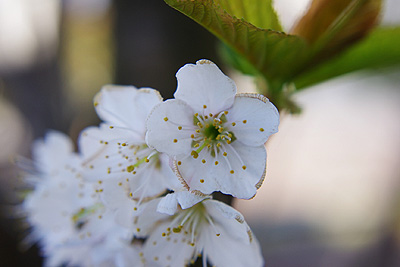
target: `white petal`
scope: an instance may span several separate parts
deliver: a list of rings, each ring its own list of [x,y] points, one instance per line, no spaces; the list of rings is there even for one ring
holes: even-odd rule
[[[235,97],[234,103],[227,116],[228,123],[227,124],[229,128],[235,135],[238,140],[243,143],[250,146],[258,146],[263,144],[267,141],[268,137],[278,131],[279,119],[279,114],[275,106],[266,98],[261,95],[255,94],[242,94]],[[235,122],[235,126],[231,125]]]
[[[175,192],[178,202],[182,209],[187,209],[202,201],[207,198],[211,198],[210,197],[209,195],[204,195],[192,192],[186,190],[183,190]]]
[[[50,173],[58,169],[66,164],[66,162],[73,152],[73,144],[69,137],[61,132],[53,131],[49,131],[46,135],[44,139],[36,140],[33,144],[33,148],[32,150],[33,156],[37,169],[44,173]]]
[[[189,104],[195,111],[200,113],[202,110],[206,114],[210,113],[215,114],[225,110],[233,104],[233,100],[236,93],[236,84],[220,70],[215,64],[208,60],[198,60],[194,66],[194,64],[187,64],[178,71],[176,75],[178,82],[177,90],[174,95],[176,99],[182,100]],[[207,108],[203,108],[205,104]]]
[[[167,265],[174,266],[186,266],[192,258],[195,251],[195,247],[190,244],[190,237],[188,238],[184,235],[183,230],[178,233],[171,231],[171,234],[167,236],[163,236],[163,233],[167,232],[167,228],[171,227],[170,222],[165,222],[158,225],[149,238],[147,239],[143,249],[144,256],[146,260],[146,266],[163,266]]]
[[[210,261],[212,265],[219,266],[235,267],[248,266],[263,266],[263,260],[260,247],[258,242],[252,234],[250,229],[241,214],[233,208],[221,202],[214,200],[206,200],[203,203],[214,224],[217,231],[218,231],[218,235],[215,234],[215,229],[211,227],[203,228],[203,232],[199,241],[198,245],[203,247],[203,255]]]
[[[95,96],[94,101],[97,113],[102,120],[114,126],[127,127],[141,135],[144,136],[145,132],[145,120],[153,107],[162,101],[160,94],[155,89],[142,89],[138,90],[132,86],[123,86],[107,85],[102,88],[102,90]]]
[[[208,231],[206,235],[202,235],[201,243],[204,243],[203,255],[213,266],[228,267],[235,267],[250,266],[259,267],[264,266],[264,261],[262,255],[260,246],[258,242],[254,237],[251,243],[249,244],[244,243],[239,240],[230,237],[229,235],[223,228],[218,237],[212,231]]]
[[[172,100],[168,100],[156,106],[152,111],[147,120],[147,128],[146,141],[149,146],[155,148],[158,152],[163,152],[171,156],[171,155],[186,154],[190,152],[192,139],[191,140],[191,135],[196,132],[193,123],[193,119],[194,113],[190,106],[188,106],[185,102],[174,99]]]
[[[215,191],[221,191],[222,193],[234,195],[234,197],[248,199],[253,197],[256,193],[265,174],[266,158],[266,152],[264,146],[254,147],[245,146],[236,140],[230,144],[223,147],[227,154],[225,157],[220,151],[216,157],[212,157],[209,151],[205,148],[199,154],[198,158],[188,157],[177,157],[177,167],[178,173],[191,190],[197,190],[205,194],[210,194]]]
[[[178,202],[176,196],[176,194],[172,193],[171,194],[167,194],[165,197],[161,198],[161,199],[157,207],[157,212],[164,213],[170,215],[174,215],[177,210],[177,206]]]
[[[145,237],[153,233],[154,228],[162,221],[171,217],[170,215],[163,213],[157,212],[157,207],[161,199],[162,198],[156,198],[139,206],[138,215],[135,221],[135,227],[139,229],[139,230],[135,235],[139,237]]]

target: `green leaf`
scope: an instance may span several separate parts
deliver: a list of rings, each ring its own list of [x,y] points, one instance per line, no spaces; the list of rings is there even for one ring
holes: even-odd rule
[[[216,36],[237,53],[242,56],[258,70],[268,81],[275,88],[280,88],[283,83],[291,79],[307,58],[309,51],[307,44],[299,37],[272,30],[261,29],[246,21],[228,13],[223,7],[227,8],[227,1],[207,0],[164,0],[167,4],[193,19]],[[240,14],[238,9],[234,9],[235,14]],[[233,4],[241,1],[232,0]]]
[[[295,83],[298,90],[317,83],[344,74],[362,69],[386,67],[396,65],[400,65],[400,27],[394,28],[378,28],[371,32],[369,36],[361,42],[352,47],[337,57],[302,75],[295,79]]]
[[[274,9],[272,4],[272,0],[215,0],[214,3],[218,5],[228,13],[236,18],[243,19],[248,22],[261,29],[269,29],[279,31],[283,31],[281,26],[277,15]]]

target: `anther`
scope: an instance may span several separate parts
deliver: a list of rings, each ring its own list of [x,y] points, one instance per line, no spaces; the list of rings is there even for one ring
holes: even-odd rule
[[[202,159],[202,163],[205,164],[206,162],[206,160],[204,159]]]
[[[247,122],[247,120],[243,120],[243,123],[246,124]]]
[[[176,139],[174,139],[173,142],[176,143],[179,141]]]
[[[204,179],[200,179],[200,183],[204,183]]]
[[[191,153],[191,157],[192,155],[194,159],[195,157],[195,159],[198,158],[198,153],[197,152],[193,150]]]
[[[164,121],[168,121],[168,117],[166,117],[165,116]]]
[[[208,107],[205,105],[203,105],[203,108],[206,109]]]
[[[258,129],[262,132],[265,130],[262,128]]]
[[[182,130],[182,126],[178,126],[178,130]]]
[[[177,164],[180,165],[183,163],[180,161],[178,161]]]
[[[235,126],[237,124],[234,122],[233,121],[232,126]]]
[[[230,173],[233,174],[234,174],[234,170],[231,170]]]
[[[242,167],[243,170],[246,170],[247,167],[244,165]]]
[[[227,156],[227,152],[223,152],[223,156]]]
[[[215,165],[218,165],[220,163],[217,161],[215,161]]]

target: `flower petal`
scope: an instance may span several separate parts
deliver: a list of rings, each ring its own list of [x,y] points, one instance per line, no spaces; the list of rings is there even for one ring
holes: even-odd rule
[[[178,202],[175,194],[173,193],[169,193],[171,194],[168,194],[164,197],[162,197],[157,207],[157,212],[158,212],[170,215],[174,215],[177,210],[178,204]]]
[[[240,94],[235,97],[234,103],[227,115],[228,124],[230,129],[238,140],[243,143],[250,146],[257,146],[262,145],[267,141],[268,137],[278,131],[279,119],[279,113],[275,106],[264,96],[257,94]]]
[[[147,120],[147,128],[146,141],[149,146],[160,152],[163,152],[171,156],[172,155],[185,154],[190,153],[191,145],[192,141],[191,136],[195,131],[195,128],[193,124],[193,117],[194,113],[190,106],[188,106],[184,101],[174,99],[172,100],[168,100],[156,106],[152,111]]]
[[[68,136],[60,132],[54,131],[49,131],[46,135],[44,139],[36,140],[33,144],[32,152],[35,163],[35,167],[42,172],[48,174],[57,170],[62,166],[64,166],[73,153],[73,146],[72,142]]]
[[[266,152],[264,146],[254,147],[246,146],[239,142],[235,141],[228,145],[221,146],[222,150],[214,157],[205,148],[201,151],[196,159],[192,157],[176,157],[176,172],[179,177],[185,181],[190,190],[197,190],[205,194],[210,194],[215,191],[221,191],[222,193],[234,195],[234,197],[248,199],[254,196],[264,177],[266,164]],[[221,152],[226,151],[226,156]]]
[[[102,89],[94,98],[94,102],[97,113],[102,120],[114,126],[127,127],[144,137],[145,131],[145,122],[146,118],[154,106],[161,102],[162,99],[158,91],[149,88],[145,88],[138,90],[132,86],[125,86],[106,85]]]
[[[236,93],[236,84],[228,77],[212,62],[208,60],[198,60],[195,65],[193,64],[187,64],[180,69],[179,70],[176,75],[178,82],[177,90],[174,95],[176,99],[182,100],[189,104],[196,112],[204,111],[204,114],[215,114],[227,109],[233,104],[234,97]]]

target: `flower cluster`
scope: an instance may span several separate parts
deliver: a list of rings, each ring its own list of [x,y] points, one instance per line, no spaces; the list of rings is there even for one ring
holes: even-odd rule
[[[78,144],[79,152],[74,152],[72,142],[63,133],[49,132],[44,139],[34,142],[33,157],[36,172],[25,177],[34,187],[23,202],[22,207],[32,228],[29,238],[39,243],[48,266],[66,265],[93,266],[184,266],[195,262],[200,256],[204,267],[209,263],[216,266],[263,266],[263,260],[258,242],[240,213],[226,204],[212,198],[212,193],[218,191],[238,198],[251,199],[263,182],[266,166],[266,153],[264,145],[270,135],[278,131],[279,117],[277,110],[265,97],[255,94],[236,94],[236,87],[233,81],[222,73],[215,64],[207,60],[201,60],[196,63],[183,66],[177,73],[178,87],[173,100],[163,101],[158,91],[148,88],[137,89],[131,86],[105,86],[94,98],[95,109],[102,122],[99,126],[86,128],[80,135]]]

